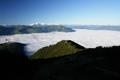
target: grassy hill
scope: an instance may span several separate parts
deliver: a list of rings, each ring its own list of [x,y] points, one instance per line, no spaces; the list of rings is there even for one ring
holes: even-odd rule
[[[21,51],[22,50],[23,50],[22,44],[18,43],[9,43],[1,44],[0,47],[0,72],[1,76],[0,79],[3,80],[45,80],[120,80],[120,46],[105,47],[89,48],[85,49],[85,48],[69,40],[64,40],[62,41],[57,43],[57,44],[51,46],[56,46],[51,49],[60,48],[56,50],[58,51],[56,52],[62,52],[62,48],[57,47],[58,45],[62,47],[71,46],[72,44],[72,48],[73,50],[70,50],[71,48],[67,48],[65,52],[74,52],[74,50],[77,51],[73,54],[68,54],[64,56],[55,57],[54,58],[52,54],[52,58],[48,58],[42,59],[44,58],[30,59],[26,58],[24,55],[20,55]],[[80,49],[82,50],[78,51],[76,49]],[[45,52],[48,49],[44,49]]]
[[[79,80],[105,80],[103,79],[112,80],[120,80],[120,68],[119,70],[120,64],[120,46],[112,47],[105,48],[99,47],[90,49],[86,49],[82,51],[78,52],[75,54],[60,57],[48,59],[38,59],[34,61],[34,67],[37,64],[38,67],[37,68],[35,76],[33,80],[41,80],[39,79],[46,80]]]
[[[61,56],[73,54],[77,52],[86,49],[82,46],[81,46],[74,42],[69,40],[63,40],[54,45],[51,45],[47,47],[45,47],[39,50],[34,54],[32,55],[32,59],[38,59],[47,58],[60,57]]]

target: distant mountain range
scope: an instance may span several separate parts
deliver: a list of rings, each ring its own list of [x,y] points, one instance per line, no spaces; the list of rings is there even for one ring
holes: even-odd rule
[[[44,25],[36,24],[34,25],[0,25],[0,35],[7,35],[20,34],[36,33],[44,33],[56,31],[63,32],[71,32],[75,31],[70,28],[66,27],[62,25]]]
[[[72,28],[79,29],[83,29],[96,30],[109,30],[116,31],[120,31],[120,25],[78,25],[74,26],[69,26]]]
[[[120,31],[120,26],[118,25],[119,26],[111,25],[51,25],[43,24],[45,25],[39,24],[35,24],[31,25],[0,25],[0,35],[9,35],[18,34],[22,34],[37,33],[46,33],[55,31],[62,32],[74,32],[75,30],[73,29],[82,29],[97,30],[109,30],[116,31]]]

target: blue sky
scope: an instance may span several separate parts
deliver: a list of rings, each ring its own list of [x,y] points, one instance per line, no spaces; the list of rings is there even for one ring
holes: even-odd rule
[[[94,24],[109,25],[107,24],[116,25],[120,25],[120,0],[0,0],[0,24],[31,24],[36,22],[54,24]]]

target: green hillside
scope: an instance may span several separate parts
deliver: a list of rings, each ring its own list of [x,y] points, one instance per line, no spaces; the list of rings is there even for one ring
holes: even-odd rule
[[[83,47],[69,40],[64,40],[60,42],[59,42],[56,44],[44,49],[44,51],[48,52],[48,53],[45,53],[46,57],[49,54],[50,56],[49,52],[47,50],[49,47],[52,47],[52,49],[50,48],[51,54],[54,49],[58,50],[56,54],[61,53],[64,51],[66,56],[56,57],[52,58],[44,59],[37,58],[39,59],[31,59],[24,56],[24,46],[26,45],[19,43],[8,43],[0,44],[0,73],[1,75],[0,80],[120,80],[120,46],[105,47],[87,48],[86,49]],[[79,51],[74,54],[71,54],[75,52],[73,51],[77,51],[77,50]],[[65,53],[70,53],[71,51],[73,52],[69,55]],[[51,56],[53,57],[55,55]],[[70,48],[65,48],[68,47]]]
[[[82,46],[81,46],[74,42],[69,40],[63,40],[54,45],[51,45],[47,47],[45,47],[39,50],[33,55],[32,54],[32,59],[44,59],[42,58],[46,59],[44,58],[50,58],[62,56],[67,55],[73,54],[84,49],[86,49]]]

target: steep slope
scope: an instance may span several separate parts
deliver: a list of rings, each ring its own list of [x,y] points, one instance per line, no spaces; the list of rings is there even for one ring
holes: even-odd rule
[[[119,60],[120,62],[120,46],[116,47],[110,47],[106,48],[98,47],[94,49],[86,49],[82,51],[78,52],[75,54],[60,57],[48,59],[39,59],[34,61],[35,63],[33,64],[37,64],[38,67],[36,71],[35,78],[34,76],[33,80],[41,80],[39,79],[46,80],[79,80],[105,80],[103,79],[112,80],[120,80],[120,68],[119,70],[120,65]]]
[[[19,43],[2,43],[4,44],[0,44],[0,74],[2,74],[0,78],[0,80],[2,79],[5,80],[10,80],[8,79],[17,80],[24,80],[29,79],[28,75],[25,74],[27,74],[32,75],[28,73],[30,72],[30,67],[30,65],[29,67],[30,62],[26,56],[25,55],[24,46],[26,45]]]
[[[0,79],[3,80],[3,79],[6,80],[120,80],[120,46],[106,47],[105,48],[101,47],[93,48],[89,49],[84,49],[84,47],[80,46],[73,42],[68,40],[63,40],[65,41],[58,42],[56,45],[59,43],[60,45],[64,43],[64,44],[67,43],[66,46],[69,44],[74,45],[75,48],[81,48],[85,50],[76,52],[75,54],[71,54],[69,55],[56,57],[52,58],[44,59],[39,59],[29,60],[25,57],[22,55],[17,55],[17,53],[21,53],[22,48],[19,46],[24,46],[18,43],[9,43],[0,45],[0,71],[1,75]],[[7,45],[7,49],[6,47]],[[30,66],[29,64],[30,62]]]
[[[32,59],[36,59],[49,58],[57,57],[67,55],[73,54],[84,49],[86,49],[82,46],[81,46],[74,42],[69,40],[63,40],[54,45],[51,45],[47,47],[45,47],[39,50],[34,54],[32,55]]]

